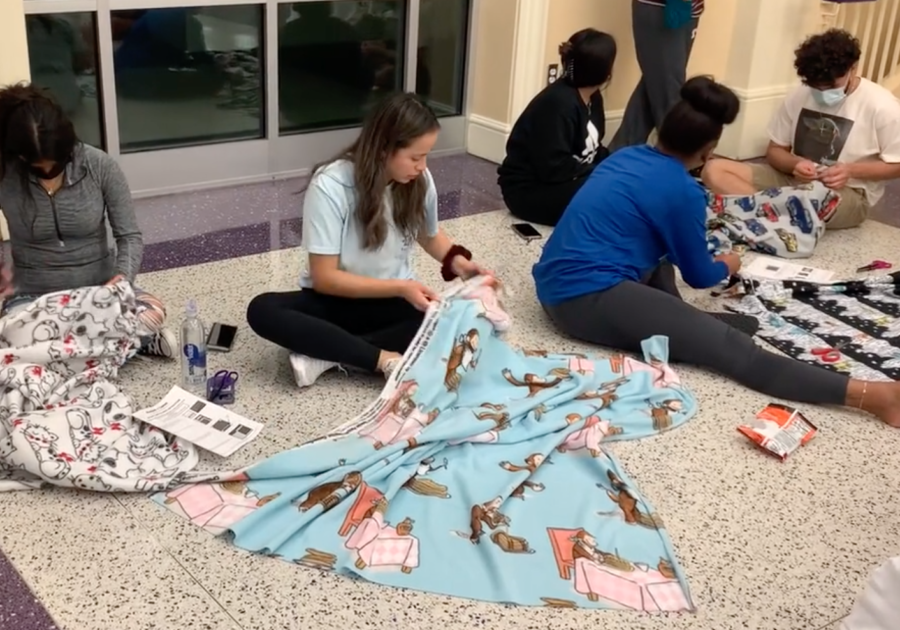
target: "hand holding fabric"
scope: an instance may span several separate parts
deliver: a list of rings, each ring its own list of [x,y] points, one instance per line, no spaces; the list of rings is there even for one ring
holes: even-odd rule
[[[849,169],[846,164],[838,163],[829,167],[821,173],[820,179],[824,185],[833,190],[841,190],[846,186],[849,178]]]
[[[458,255],[453,260],[451,264],[452,271],[461,279],[466,280],[479,275],[492,276],[494,275],[484,269],[476,263],[464,257]]]
[[[742,265],[742,261],[739,255],[733,252],[729,252],[715,257],[716,261],[724,262],[728,267],[730,275],[735,275],[740,269]]]
[[[9,266],[3,263],[0,263],[0,299],[8,297],[13,294],[14,290],[13,277],[13,273]]]
[[[813,181],[817,175],[817,165],[813,162],[809,160],[800,160],[794,167],[792,175],[796,178],[803,181]]]
[[[402,283],[399,295],[420,311],[426,311],[432,302],[438,300],[439,296],[429,288],[420,282],[413,280],[409,280]]]

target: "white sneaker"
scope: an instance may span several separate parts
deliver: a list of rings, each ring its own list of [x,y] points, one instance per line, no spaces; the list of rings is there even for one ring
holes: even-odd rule
[[[295,380],[298,386],[302,388],[312,385],[322,374],[331,369],[338,367],[337,363],[316,359],[304,355],[294,354],[290,354],[290,361]]]
[[[171,359],[175,358],[178,346],[178,340],[175,334],[167,328],[163,328],[160,332],[148,337],[142,338],[142,345],[138,353],[145,356],[163,357],[161,358]]]

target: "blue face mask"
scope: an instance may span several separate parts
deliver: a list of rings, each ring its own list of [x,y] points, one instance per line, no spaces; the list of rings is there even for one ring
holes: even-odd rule
[[[827,107],[833,107],[843,102],[847,98],[846,88],[831,88],[833,89],[823,90],[814,89],[812,91],[814,99],[819,105]]]

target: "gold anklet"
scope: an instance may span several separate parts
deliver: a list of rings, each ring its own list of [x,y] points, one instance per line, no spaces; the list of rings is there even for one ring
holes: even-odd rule
[[[865,396],[866,395],[868,382],[867,381],[863,381],[863,387],[858,407],[861,411],[863,409],[863,405]]]

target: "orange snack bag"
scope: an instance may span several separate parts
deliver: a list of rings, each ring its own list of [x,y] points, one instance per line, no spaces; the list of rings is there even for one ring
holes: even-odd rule
[[[737,430],[760,447],[783,461],[793,452],[811,440],[816,434],[818,430],[804,415],[794,408],[775,403],[771,403],[756,414],[755,418],[738,426]]]

